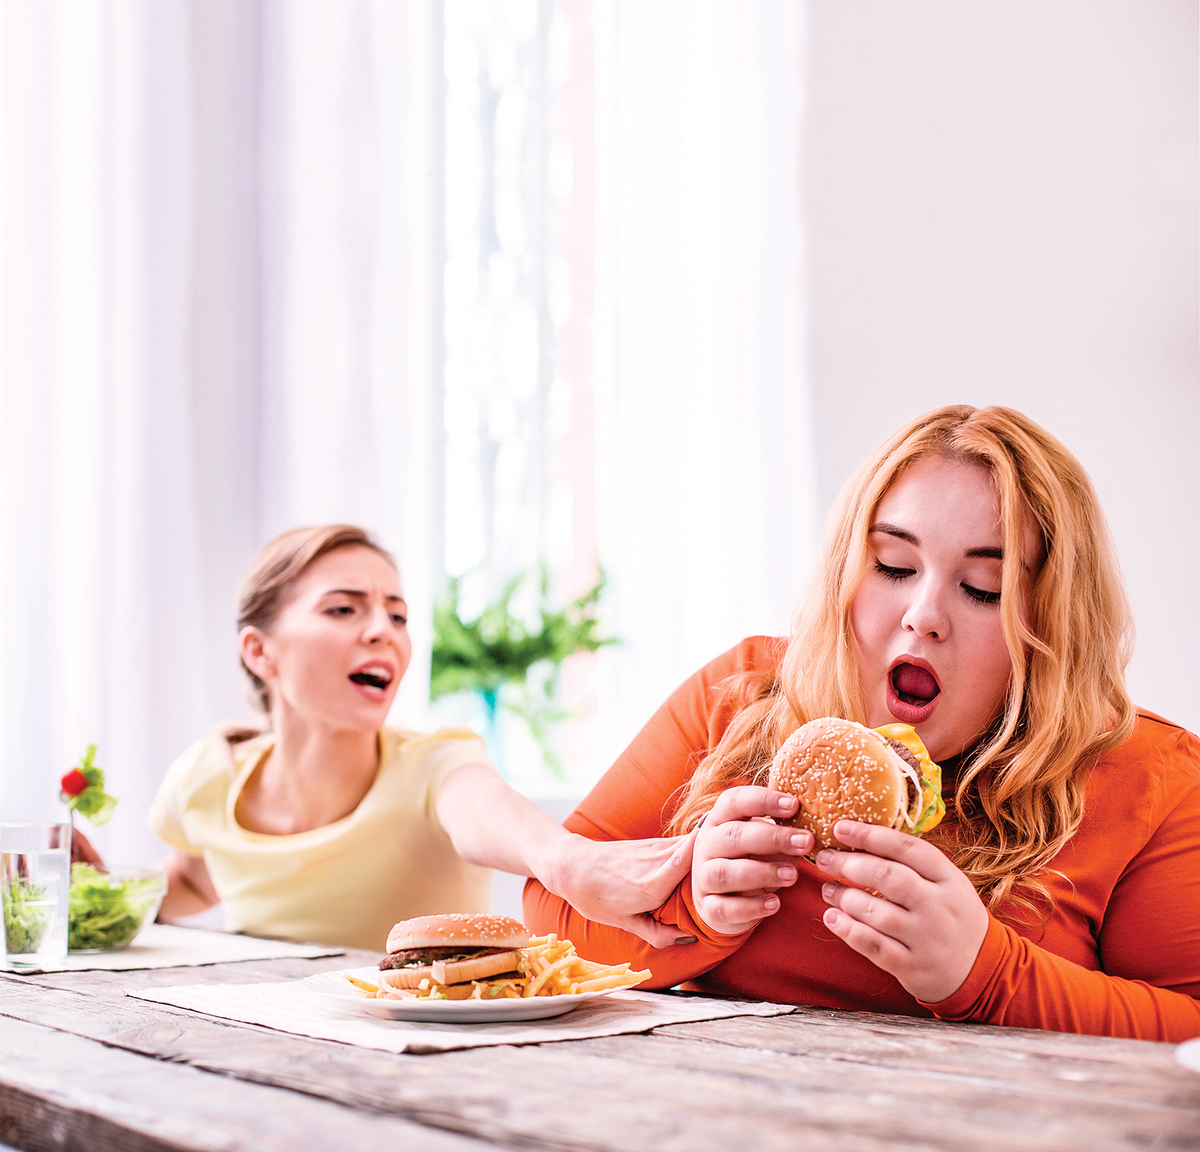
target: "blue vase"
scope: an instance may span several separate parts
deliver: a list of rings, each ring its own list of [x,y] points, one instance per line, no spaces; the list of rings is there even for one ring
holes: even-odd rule
[[[499,715],[499,688],[478,692],[484,703],[486,728],[484,734],[489,757],[503,778],[508,779],[505,761],[502,720]]]

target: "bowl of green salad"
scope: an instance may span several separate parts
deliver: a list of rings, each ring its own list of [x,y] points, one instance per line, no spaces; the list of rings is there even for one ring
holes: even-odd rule
[[[69,903],[68,947],[70,953],[93,953],[115,951],[129,945],[146,924],[154,921],[167,887],[166,871],[149,867],[100,869],[88,864],[72,864]]]

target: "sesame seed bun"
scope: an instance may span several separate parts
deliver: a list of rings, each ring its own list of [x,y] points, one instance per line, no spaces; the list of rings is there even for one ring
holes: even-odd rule
[[[847,819],[920,833],[935,825],[944,811],[940,795],[940,772],[930,760],[914,730],[907,726],[891,725],[882,733],[848,720],[830,717],[814,720],[800,727],[785,741],[773,759],[768,786],[795,795],[801,803],[796,816],[785,822],[814,832],[814,853],[825,847],[845,849],[832,832],[837,820]],[[905,757],[895,750],[894,744],[902,744]]]
[[[451,913],[418,917],[397,923],[390,932],[387,941],[388,953],[419,948],[455,947],[472,948],[522,948],[528,945],[531,935],[527,927],[512,917],[493,914]]]

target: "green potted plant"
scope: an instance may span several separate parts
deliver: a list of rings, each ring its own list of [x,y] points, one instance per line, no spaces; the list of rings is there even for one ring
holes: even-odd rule
[[[477,692],[485,706],[488,727],[487,738],[495,756],[498,751],[497,710],[502,706],[520,716],[541,748],[547,768],[561,778],[564,769],[549,740],[552,726],[570,714],[557,703],[559,668],[567,657],[618,642],[612,637],[600,635],[596,612],[606,581],[602,570],[596,583],[587,593],[556,609],[549,601],[549,575],[544,565],[540,568],[539,601],[535,620],[515,616],[510,605],[519,588],[538,570],[523,572],[508,580],[498,597],[471,619],[464,618],[461,606],[462,577],[451,577],[445,594],[435,603],[431,682],[431,700],[459,692]]]

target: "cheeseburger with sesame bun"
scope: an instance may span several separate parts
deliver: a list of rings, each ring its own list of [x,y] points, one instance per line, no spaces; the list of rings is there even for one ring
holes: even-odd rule
[[[945,814],[939,766],[932,761],[913,727],[896,722],[874,730],[852,721],[831,717],[813,720],[801,726],[782,745],[773,759],[768,786],[796,796],[801,804],[796,815],[783,823],[812,830],[816,842],[811,855],[826,847],[848,850],[832,833],[837,820],[848,819],[893,828],[919,836],[936,826]]]
[[[506,915],[451,913],[423,916],[397,923],[390,932],[387,941],[388,955],[379,962],[379,988],[429,993],[452,999],[463,998],[471,993],[476,983],[524,979],[517,971],[522,949],[530,943],[530,932],[522,923]]]

